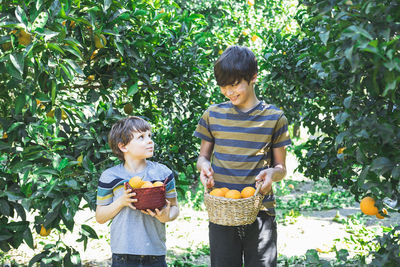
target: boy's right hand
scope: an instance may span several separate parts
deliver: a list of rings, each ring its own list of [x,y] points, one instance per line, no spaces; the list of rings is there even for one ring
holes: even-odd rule
[[[211,167],[211,164],[207,163],[209,164],[204,164],[201,166],[200,173],[200,179],[202,183],[205,188],[212,188],[214,185],[213,173],[214,173]]]
[[[135,210],[136,210],[136,207],[131,203],[136,202],[137,202],[137,199],[132,197],[136,196],[136,193],[132,192],[132,189],[127,187],[127,183],[125,183],[124,186],[124,190],[123,194],[119,199],[120,203],[123,207],[127,206]]]

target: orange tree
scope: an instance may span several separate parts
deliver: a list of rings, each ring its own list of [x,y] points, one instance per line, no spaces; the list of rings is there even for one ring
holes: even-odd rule
[[[200,31],[206,23],[203,16],[183,11],[172,1],[98,1],[84,0],[24,1],[4,1],[0,5],[2,17],[0,24],[0,107],[1,119],[0,162],[0,249],[7,252],[11,247],[18,248],[23,241],[34,249],[33,230],[40,234],[42,226],[47,229],[58,229],[52,233],[61,235],[74,230],[74,215],[85,205],[94,208],[97,183],[101,171],[117,162],[116,158],[111,156],[107,143],[107,134],[113,122],[122,117],[133,114],[148,118],[154,126],[157,147],[156,158],[169,166],[178,173],[186,170],[186,166],[192,162],[197,150],[191,137],[200,111],[206,109],[205,74],[209,67],[208,33]],[[80,255],[76,248],[60,239],[53,244],[48,244],[30,261],[62,266],[74,266],[80,263]],[[95,231],[87,225],[81,225],[79,241],[86,247],[89,238],[97,238]],[[25,213],[34,214],[33,219]]]
[[[265,38],[269,39],[270,48],[266,49],[262,67],[271,70],[271,74],[264,80],[273,100],[283,106],[292,121],[301,121],[310,131],[313,136],[296,150],[300,163],[299,169],[308,176],[316,180],[322,177],[328,177],[332,185],[341,185],[348,189],[358,198],[368,195],[374,196],[377,200],[377,205],[382,208],[382,199],[389,198],[393,208],[396,202],[399,208],[400,152],[400,97],[399,93],[400,71],[398,25],[400,19],[399,4],[395,1],[305,1],[297,14],[299,26],[297,34],[291,36],[269,31],[264,32]]]
[[[293,35],[267,30],[262,33],[267,42],[261,67],[270,70],[270,74],[264,78],[265,90],[272,101],[282,106],[291,122],[299,122],[309,130],[312,137],[293,149],[299,161],[299,168],[306,176],[316,180],[326,176],[333,186],[342,186],[350,191],[359,201],[366,196],[372,196],[379,211],[385,206],[392,211],[400,211],[400,92],[400,42],[399,38],[400,8],[398,1],[324,0],[322,1],[302,1],[296,16],[298,26]],[[374,253],[373,266],[397,266],[399,262],[399,254],[398,227],[379,240],[381,248],[378,252],[386,254],[381,257]]]

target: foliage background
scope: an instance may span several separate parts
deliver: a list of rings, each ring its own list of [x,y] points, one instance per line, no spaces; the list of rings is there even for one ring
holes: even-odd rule
[[[103,170],[118,162],[107,145],[107,133],[116,120],[129,115],[142,116],[152,122],[157,150],[154,160],[162,162],[175,171],[180,199],[185,199],[187,189],[196,188],[195,162],[199,143],[192,135],[198,120],[208,105],[223,101],[213,80],[212,64],[223,50],[233,44],[249,46],[258,56],[261,78],[256,89],[259,97],[282,108],[293,125],[304,125],[315,137],[294,148],[301,164],[299,170],[315,181],[326,176],[332,185],[348,188],[357,199],[368,194],[376,197],[378,207],[383,208],[385,198],[392,208],[398,207],[400,170],[399,127],[399,22],[398,3],[394,1],[304,1],[298,7],[296,1],[218,1],[138,1],[42,0],[30,1],[1,1],[0,36],[0,125],[3,137],[0,141],[0,249],[6,251],[24,242],[34,248],[33,231],[40,231],[41,225],[48,229],[57,229],[62,235],[74,229],[74,216],[84,203],[94,209],[98,177]],[[79,263],[79,252],[60,241],[49,245],[32,260],[55,264],[73,265]],[[92,228],[82,225],[80,242],[98,237]],[[35,213],[35,221],[27,221],[26,212]]]

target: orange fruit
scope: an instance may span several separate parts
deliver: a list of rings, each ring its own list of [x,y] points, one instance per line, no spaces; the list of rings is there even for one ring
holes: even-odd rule
[[[43,236],[48,236],[50,234],[51,230],[52,229],[46,229],[42,224],[41,226],[40,235]]]
[[[376,213],[376,217],[379,219],[383,219],[386,217],[382,216],[379,212],[377,215]],[[389,213],[387,211],[384,207],[381,212],[382,213],[386,215]]]
[[[210,195],[221,197],[224,197],[224,193],[220,188],[217,188],[213,189],[210,193]]]
[[[247,2],[249,6],[253,6],[254,4],[254,0],[248,0]]]
[[[244,29],[242,32],[243,35],[246,36],[250,33],[250,30],[248,29]]]
[[[153,183],[153,187],[162,186],[164,185],[163,182],[159,181],[157,181]]]
[[[342,154],[346,148],[347,147],[341,147],[343,148],[339,148],[337,154]]]
[[[363,213],[367,215],[375,215],[379,212],[376,206],[375,205],[375,200],[371,197],[365,197],[361,200],[360,204],[360,208]]]
[[[153,187],[153,185],[150,181],[146,181],[142,184],[141,188],[148,188]]]
[[[7,139],[8,138],[8,134],[5,132],[3,132],[3,136],[2,137],[3,139]]]
[[[241,197],[241,193],[237,190],[230,190],[225,194],[225,198],[238,199],[242,198]]]
[[[225,196],[225,194],[230,190],[226,187],[222,187],[224,188],[220,188],[223,192],[223,196]]]
[[[253,35],[251,38],[251,39],[254,43],[258,38],[258,36],[257,35]]]
[[[241,197],[244,198],[248,198],[254,195],[255,191],[255,188],[250,186],[243,188],[241,192]]]
[[[133,177],[129,180],[129,184],[133,189],[140,188],[141,188],[144,183],[144,181],[142,181],[142,180],[139,176],[135,176]]]

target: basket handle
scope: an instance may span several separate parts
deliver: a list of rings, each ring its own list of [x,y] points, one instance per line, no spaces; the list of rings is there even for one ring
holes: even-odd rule
[[[259,183],[256,188],[256,190],[254,194],[256,196],[259,192],[261,188],[262,184],[263,183]]]

